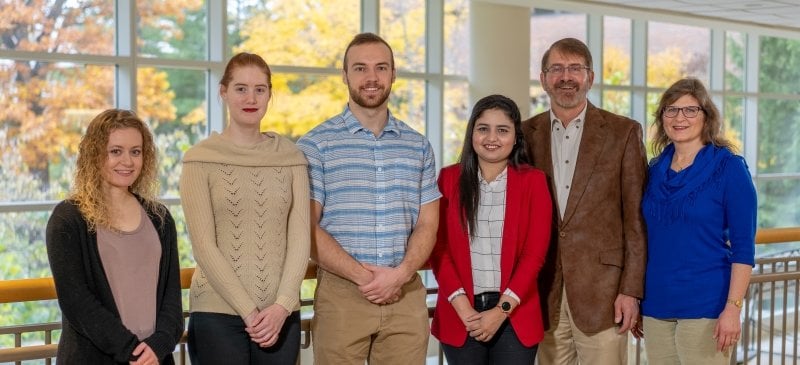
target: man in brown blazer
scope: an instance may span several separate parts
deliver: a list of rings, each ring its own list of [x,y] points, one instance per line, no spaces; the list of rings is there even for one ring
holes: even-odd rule
[[[554,202],[553,236],[547,260],[539,275],[539,286],[546,331],[544,340],[539,344],[539,364],[627,364],[627,332],[635,325],[639,315],[639,301],[643,296],[643,284],[646,260],[646,236],[640,205],[646,178],[646,156],[642,139],[642,126],[635,121],[595,107],[586,98],[594,78],[591,55],[585,43],[573,38],[565,38],[554,43],[543,56],[540,80],[550,99],[551,109],[524,122],[523,130],[532,164],[547,174]]]

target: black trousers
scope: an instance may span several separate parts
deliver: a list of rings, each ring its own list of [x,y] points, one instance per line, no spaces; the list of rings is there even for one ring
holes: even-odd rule
[[[299,354],[300,338],[300,311],[295,311],[287,317],[276,344],[268,348],[262,348],[252,341],[245,329],[244,321],[239,316],[217,313],[197,312],[191,313],[188,328],[188,351],[192,365],[221,364],[244,365],[267,364],[278,364],[295,365]]]
[[[533,365],[538,346],[526,347],[519,340],[507,318],[501,325],[492,339],[487,342],[480,342],[469,336],[462,347],[458,347],[442,344],[443,351],[449,365],[487,365],[491,364],[504,365]],[[479,313],[493,308],[498,304],[500,294],[494,292],[476,295],[474,307]]]

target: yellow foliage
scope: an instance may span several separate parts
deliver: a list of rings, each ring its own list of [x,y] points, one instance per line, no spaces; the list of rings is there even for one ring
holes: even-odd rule
[[[647,80],[648,87],[668,87],[683,76],[684,63],[683,58],[684,53],[679,47],[669,47],[658,53],[648,55]]]
[[[144,120],[150,123],[151,128],[156,128],[159,123],[174,120],[176,116],[176,109],[172,102],[175,97],[175,93],[170,88],[166,73],[162,71],[158,71],[154,68],[139,68],[137,75],[137,84],[140,88],[137,92],[137,104],[141,106],[138,112],[138,116]]]

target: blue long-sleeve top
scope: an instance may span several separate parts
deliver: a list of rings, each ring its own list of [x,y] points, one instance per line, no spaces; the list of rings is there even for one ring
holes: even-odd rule
[[[718,318],[726,303],[730,282],[732,263],[754,265],[754,258],[757,202],[755,189],[744,159],[723,148],[709,144],[700,150],[689,168],[677,173],[670,168],[674,147],[671,143],[650,165],[648,183],[642,205],[648,236],[648,260],[645,279],[645,297],[641,304],[644,315],[662,319],[680,318],[685,319]]]

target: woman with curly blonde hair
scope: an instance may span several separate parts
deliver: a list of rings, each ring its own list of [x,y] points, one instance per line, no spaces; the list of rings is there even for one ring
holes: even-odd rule
[[[150,130],[132,111],[109,109],[96,116],[91,122],[79,146],[76,176],[70,197],[56,206],[48,222],[46,235],[47,251],[62,313],[62,332],[57,355],[57,364],[109,364],[120,363],[143,364],[170,364],[174,362],[171,354],[183,331],[177,244],[175,224],[168,210],[156,200],[158,190],[156,150]]]

